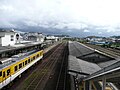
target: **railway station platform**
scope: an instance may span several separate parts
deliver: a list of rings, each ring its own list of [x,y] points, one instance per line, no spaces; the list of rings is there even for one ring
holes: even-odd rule
[[[59,44],[61,43],[59,42],[54,43],[53,45],[51,45],[48,47],[44,49],[44,53],[46,53],[53,48]]]
[[[42,43],[40,42],[36,42],[32,43],[27,43],[21,44],[17,44],[13,46],[0,46],[0,58],[6,57],[10,57],[17,54],[22,52],[26,52],[36,48],[41,48]]]
[[[71,76],[75,77],[75,81],[77,78],[78,86],[81,82],[83,87],[82,89],[79,87],[80,90],[112,90],[120,90],[120,82],[119,84],[120,79],[117,78],[120,78],[120,58],[116,59],[106,54],[94,49],[95,48],[91,48],[87,46],[85,46],[85,45],[75,41],[76,42],[69,41],[69,54],[68,67],[68,72]]]

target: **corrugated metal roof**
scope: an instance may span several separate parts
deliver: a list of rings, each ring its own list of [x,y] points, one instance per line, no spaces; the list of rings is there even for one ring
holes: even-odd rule
[[[105,55],[102,53],[99,52],[101,51],[95,51],[95,50],[88,47],[78,42],[74,41],[69,41],[69,55],[72,55],[85,61],[87,61],[98,64],[101,68],[103,68],[112,64],[116,62],[118,60],[115,60],[115,59]]]
[[[98,65],[102,68],[109,66],[119,61],[120,61],[120,59],[115,59],[117,60],[112,60],[104,62],[99,63]]]
[[[76,58],[75,56],[69,55],[68,68],[68,72],[69,70],[72,71],[70,70],[78,72],[85,74],[91,74],[101,69],[97,64],[92,63]]]
[[[87,48],[83,45],[78,42],[73,41],[75,42],[73,42],[69,41],[69,54],[74,56],[79,57],[83,55],[90,54],[88,53],[93,53],[94,51],[94,50]]]
[[[33,46],[38,45],[43,43],[39,42],[38,43],[36,42],[32,42],[34,43],[29,43],[25,44],[27,43],[23,44],[22,44],[18,47],[6,46],[0,46],[0,53],[7,52],[8,51],[20,49]]]

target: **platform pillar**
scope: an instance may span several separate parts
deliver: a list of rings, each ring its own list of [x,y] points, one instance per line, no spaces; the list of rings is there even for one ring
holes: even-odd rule
[[[93,89],[92,88],[92,81],[90,79],[89,84],[89,90]]]
[[[85,81],[84,84],[84,90],[89,90],[89,81]]]
[[[104,76],[102,79],[103,86],[102,84],[102,90],[105,90],[106,86],[106,78]]]
[[[84,90],[85,90],[85,80],[84,82]]]

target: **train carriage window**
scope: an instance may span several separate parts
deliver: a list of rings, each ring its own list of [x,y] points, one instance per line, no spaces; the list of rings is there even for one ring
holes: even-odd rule
[[[35,56],[34,55],[33,60],[35,60]]]
[[[17,66],[15,66],[14,69],[15,73],[17,70]]]
[[[39,56],[39,54],[37,54],[37,59]]]
[[[27,65],[27,59],[25,62],[25,65]]]
[[[33,58],[31,58],[31,61],[33,61]]]
[[[3,77],[5,77],[5,70],[3,73]]]
[[[24,63],[23,61],[23,65],[24,67]]]
[[[22,63],[19,64],[19,69],[22,68]]]
[[[2,75],[2,71],[0,71],[0,78]]]
[[[8,69],[7,72],[7,76],[10,75],[10,69]]]
[[[30,59],[28,59],[28,63],[30,63]]]

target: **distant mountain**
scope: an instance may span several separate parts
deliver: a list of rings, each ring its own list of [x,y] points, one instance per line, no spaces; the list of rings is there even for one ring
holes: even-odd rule
[[[15,30],[15,32],[22,33],[26,33],[18,29],[13,28],[15,29],[11,28],[0,28],[0,30]]]
[[[103,38],[105,37],[97,36],[87,36],[87,38]]]
[[[120,36],[110,36],[113,38],[120,38]]]
[[[60,37],[71,37],[68,35],[55,35],[53,36]]]

